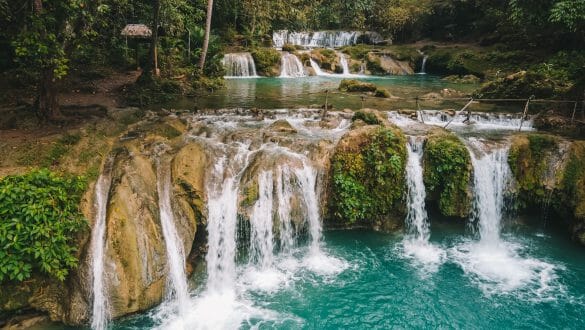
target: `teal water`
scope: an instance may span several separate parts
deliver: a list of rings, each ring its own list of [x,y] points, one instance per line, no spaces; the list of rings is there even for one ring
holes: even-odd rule
[[[168,105],[180,109],[189,109],[250,108],[255,107],[267,109],[296,108],[301,107],[322,106],[325,102],[325,90],[329,91],[328,103],[339,109],[359,109],[362,105],[362,94],[342,94],[337,91],[342,78],[334,77],[313,76],[302,78],[260,78],[226,79],[224,88],[192,98],[185,98]],[[409,76],[397,76],[356,78],[362,81],[374,83],[379,87],[386,88],[391,94],[399,99],[384,99],[372,97],[366,97],[363,103],[364,107],[387,109],[399,107],[405,107],[416,108],[415,98],[431,92],[439,92],[445,88],[455,89],[468,94],[479,86],[472,84],[455,84],[443,81],[439,77],[430,75],[411,75]]]
[[[505,286],[471,271],[477,265],[465,263],[460,256],[465,247],[476,242],[462,226],[433,223],[431,243],[445,252],[445,259],[435,267],[424,267],[418,262],[406,257],[402,249],[403,235],[391,235],[362,230],[329,232],[325,234],[324,245],[329,257],[337,261],[338,272],[311,270],[286,266],[280,269],[294,269],[286,279],[270,290],[257,290],[245,280],[245,265],[240,265],[239,282],[241,306],[234,310],[232,304],[227,304],[218,313],[227,319],[242,312],[241,329],[337,329],[444,328],[488,329],[505,328],[552,328],[577,329],[585,327],[585,275],[585,265],[582,248],[571,243],[564,233],[543,234],[541,230],[524,226],[515,227],[502,235],[503,241],[515,251],[512,259],[503,264],[488,259],[476,261],[498,266],[493,271],[517,285]],[[116,323],[113,329],[140,329],[149,328],[158,323],[151,318],[154,313],[131,317]],[[205,319],[209,315],[193,315],[193,319]],[[292,259],[299,261],[303,259],[303,252]],[[321,262],[324,269],[331,266],[330,262]],[[199,274],[198,282],[204,281],[204,274]]]

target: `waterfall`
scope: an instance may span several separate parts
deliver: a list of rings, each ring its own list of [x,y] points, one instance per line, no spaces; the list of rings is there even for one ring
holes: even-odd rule
[[[428,59],[428,55],[424,55],[422,60],[421,69],[419,73],[420,74],[426,74],[426,64]]]
[[[425,140],[421,137],[409,136],[407,144],[408,158],[406,169],[407,195],[407,216],[405,222],[407,231],[402,246],[405,256],[415,260],[417,264],[421,264],[424,271],[428,273],[437,271],[439,266],[445,258],[445,251],[429,242],[430,236],[430,228],[425,204],[426,194],[423,176],[423,148]]]
[[[508,152],[509,146],[504,147],[497,147],[492,150],[480,150],[476,152],[471,152],[474,171],[474,191],[473,218],[477,223],[481,242],[490,244],[497,243],[500,239],[500,223],[502,218],[504,206],[504,195],[506,187],[511,178],[508,162]],[[477,140],[474,139],[469,142],[473,146],[478,146],[485,149],[485,145],[483,145]]]
[[[305,77],[306,75],[303,65],[296,55],[284,52],[282,54],[282,61],[280,78],[292,78]]]
[[[310,241],[310,245],[312,252],[316,253],[319,252],[322,232],[322,226],[319,211],[319,203],[317,195],[317,171],[304,160],[302,169],[295,169],[295,174],[299,184],[306,210],[306,215],[309,227]]]
[[[254,204],[253,212],[250,219],[251,233],[251,260],[264,269],[271,267],[273,262],[274,243],[273,232],[273,179],[272,172],[265,171],[260,174],[258,182],[259,200]]]
[[[304,32],[290,32],[286,30],[282,30],[273,32],[273,43],[275,48],[282,48],[285,44],[289,44],[301,46],[309,48],[323,47],[328,48],[338,48],[351,45],[355,45],[359,41],[363,41],[367,43],[374,44],[382,42],[383,38],[377,32],[343,31],[326,31]]]
[[[92,231],[91,246],[90,244],[91,254],[91,264],[92,286],[93,302],[92,311],[91,328],[99,330],[106,329],[108,324],[109,314],[109,305],[104,273],[106,242],[105,240],[106,230],[107,209],[109,197],[109,193],[112,181],[112,176],[113,157],[106,160],[103,171],[96,182],[95,191],[95,200],[94,204],[96,216]]]
[[[408,156],[408,160],[406,170],[407,188],[408,186],[407,197],[407,205],[408,209],[406,223],[408,234],[417,240],[423,242],[427,242],[430,236],[430,232],[425,203],[426,195],[425,186],[423,180],[423,169],[422,164],[424,139],[410,136],[407,144]]]
[[[226,71],[226,78],[240,78],[245,77],[252,78],[257,77],[257,74],[254,60],[250,53],[232,53],[230,54],[225,54],[222,62],[224,67]]]
[[[187,280],[185,272],[185,261],[186,259],[181,238],[178,233],[177,230],[171,204],[171,176],[170,163],[159,159],[157,163],[157,188],[159,208],[161,225],[166,247],[166,252],[168,268],[168,282],[171,288],[167,289],[168,300],[176,303],[180,315],[184,314],[189,301],[189,297]]]
[[[315,72],[315,75],[318,76],[326,76],[330,75],[330,74],[323,72],[318,63],[312,59],[310,59],[310,63],[312,68]]]
[[[294,237],[295,235],[291,217],[291,212],[292,210],[290,205],[293,194],[292,186],[290,183],[291,177],[290,169],[287,167],[281,167],[278,169],[276,182],[277,186],[276,190],[278,203],[278,213],[281,251],[284,253],[290,253],[295,245],[295,241]]]
[[[345,55],[341,53],[338,53],[338,54],[343,71],[343,75],[345,76],[349,76],[351,75],[348,61]]]

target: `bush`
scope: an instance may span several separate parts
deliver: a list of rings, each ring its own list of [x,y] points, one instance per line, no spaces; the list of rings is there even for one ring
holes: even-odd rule
[[[354,114],[352,121],[361,120],[365,122],[366,124],[371,125],[381,125],[382,123],[377,117],[374,113],[361,111],[359,111]]]
[[[390,98],[391,96],[390,92],[387,90],[383,88],[377,88],[374,94],[375,97],[384,98]]]
[[[291,44],[284,44],[282,48],[283,51],[290,52],[295,52],[297,50],[295,46]]]
[[[406,142],[401,132],[397,130],[384,128],[378,128],[352,142],[354,148],[343,150],[338,150],[332,160],[331,208],[333,217],[339,221],[352,224],[357,222],[389,219],[403,211],[402,198],[405,188]]]
[[[274,76],[278,75],[279,71],[279,67],[281,59],[281,55],[280,52],[272,48],[257,48],[251,52],[254,59],[256,67],[257,73],[264,76]]]
[[[361,82],[357,80],[349,79],[345,79],[340,82],[339,90],[345,92],[376,92],[377,88],[375,84],[371,83]]]
[[[455,136],[451,134],[441,132],[430,135],[427,141],[424,152],[424,182],[429,195],[430,199],[438,201],[439,208],[442,214],[446,216],[466,217],[469,213],[471,203],[469,189],[472,171],[471,159],[468,151],[464,144]]]
[[[78,261],[76,256],[75,235],[88,224],[79,210],[79,205],[82,195],[86,188],[85,178],[81,177],[63,177],[46,170],[41,170],[22,175],[4,177],[0,182],[0,282],[7,280],[22,281],[31,277],[32,273],[41,272],[63,281],[71,269],[77,267]]]

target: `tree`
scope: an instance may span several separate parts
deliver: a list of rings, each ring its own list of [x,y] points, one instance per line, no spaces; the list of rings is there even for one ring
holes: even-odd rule
[[[152,29],[151,43],[150,52],[150,60],[145,67],[143,74],[146,75],[152,75],[153,72],[155,76],[158,76],[158,37],[158,33],[160,13],[160,0],[153,0],[152,3],[153,20]]]
[[[202,70],[204,69],[205,65],[206,58],[209,45],[210,34],[212,18],[213,6],[213,0],[208,0],[207,5],[206,24],[205,31],[205,35],[202,50],[199,64],[199,68]]]

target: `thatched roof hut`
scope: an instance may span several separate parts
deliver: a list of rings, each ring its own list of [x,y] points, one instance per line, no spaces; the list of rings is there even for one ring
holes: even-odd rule
[[[121,32],[121,35],[126,37],[129,38],[149,38],[152,36],[152,32],[150,28],[144,24],[127,24]]]

